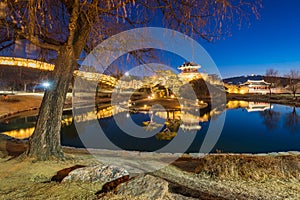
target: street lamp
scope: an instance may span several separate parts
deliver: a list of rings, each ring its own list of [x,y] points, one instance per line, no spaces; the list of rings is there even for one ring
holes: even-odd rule
[[[46,82],[43,82],[42,85],[45,89],[49,88],[50,84],[47,80]]]

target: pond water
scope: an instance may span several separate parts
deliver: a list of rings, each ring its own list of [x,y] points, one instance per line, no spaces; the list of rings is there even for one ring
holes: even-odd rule
[[[111,149],[118,149],[107,145],[105,141],[109,141],[120,149],[144,151],[155,151],[160,149],[173,142],[178,135],[182,138],[182,143],[186,143],[185,139],[192,138],[192,142],[189,143],[188,147],[184,147],[186,152],[198,152],[207,133],[208,127],[212,121],[223,113],[208,110],[204,111],[200,110],[200,117],[178,111],[168,112],[163,111],[159,112],[137,112],[139,113],[116,112],[111,106],[99,111],[97,115],[99,119],[97,125],[89,120],[89,115],[80,118],[79,122],[80,126],[75,127],[71,114],[64,115],[61,135],[62,145],[68,146]],[[225,123],[218,141],[213,148],[212,152],[220,151],[224,152],[243,153],[259,153],[283,151],[300,151],[300,108],[274,104],[239,101],[229,101],[226,106],[226,114]],[[9,119],[0,122],[0,133],[21,139],[28,138],[33,132],[36,116],[28,115]],[[95,130],[101,126],[103,133],[102,137],[95,137]],[[139,126],[134,128],[130,122],[131,118]],[[133,135],[127,134],[125,130],[135,132]],[[117,124],[115,118],[120,119]],[[149,121],[151,121],[150,125],[146,126]],[[170,119],[167,123],[166,124],[166,119]],[[173,128],[170,124],[174,124]]]

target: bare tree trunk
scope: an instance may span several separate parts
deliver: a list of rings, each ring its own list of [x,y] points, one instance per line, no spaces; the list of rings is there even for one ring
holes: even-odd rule
[[[61,146],[60,139],[61,123],[61,119],[63,108],[64,103],[68,89],[69,84],[71,80],[73,73],[75,64],[74,59],[74,51],[72,46],[65,45],[60,49],[56,63],[52,85],[46,91],[41,105],[38,120],[34,132],[29,141],[29,145],[27,150],[26,155],[30,157],[36,158],[39,160],[47,160],[53,158],[63,159],[63,152]]]

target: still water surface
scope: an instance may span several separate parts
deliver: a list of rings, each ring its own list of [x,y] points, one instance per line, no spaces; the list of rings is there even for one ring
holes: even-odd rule
[[[283,151],[300,151],[300,108],[296,108],[288,106],[273,104],[238,101],[229,101],[226,106],[226,117],[224,126],[221,135],[212,152],[219,150],[223,152],[248,153],[257,153]],[[166,128],[165,122],[167,118],[173,119],[188,118],[188,123],[180,126],[180,134],[189,134],[194,138],[189,148],[186,148],[186,152],[198,152],[202,144],[211,120],[218,117],[221,113],[209,111],[204,112],[200,111],[201,116],[192,116],[187,113],[174,112],[138,113],[129,113],[124,112],[114,113],[121,120],[119,126],[111,115],[113,112],[110,107],[98,113],[99,123],[106,137],[115,145],[122,149],[130,150],[149,151],[154,151],[159,149],[172,142],[172,137],[167,140],[160,138],[155,134]],[[80,138],[73,123],[71,115],[65,115],[63,121],[62,131],[61,135],[62,145],[78,147],[103,148],[108,148],[103,143],[93,139],[93,135],[94,125],[87,122],[84,127],[79,130]],[[0,122],[0,133],[6,134],[18,138],[27,138],[32,134],[36,116],[26,115],[28,116],[21,116]],[[145,131],[140,131],[141,139],[127,134],[121,129],[130,129],[128,121],[131,119]],[[143,122],[151,121],[150,120],[154,121],[151,127],[156,130],[151,132],[149,128],[142,127]],[[83,144],[81,138],[91,138],[89,144]]]

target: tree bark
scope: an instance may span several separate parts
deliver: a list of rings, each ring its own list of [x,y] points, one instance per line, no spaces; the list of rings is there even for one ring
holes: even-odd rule
[[[69,36],[67,42],[59,48],[52,81],[52,85],[46,91],[41,105],[38,120],[33,134],[30,139],[27,151],[25,152],[28,157],[36,158],[39,160],[49,160],[53,158],[60,159],[64,157],[61,145],[60,137],[61,125],[61,121],[65,99],[73,74],[77,61],[83,49],[97,15],[97,10],[98,0],[93,0],[92,3],[93,7],[87,11],[86,16],[82,11],[79,15],[79,2],[78,0],[73,3],[73,8],[69,25]],[[89,15],[89,18],[85,17]]]
[[[29,140],[29,145],[26,154],[27,156],[35,158],[39,160],[48,160],[54,158],[63,159],[63,152],[61,146],[60,140],[61,122],[61,117],[63,112],[63,108],[66,96],[68,90],[69,84],[73,75],[75,63],[73,46],[64,45],[59,49],[57,60],[55,64],[54,76],[50,87],[46,91],[40,108],[39,115],[35,129],[34,133]]]

